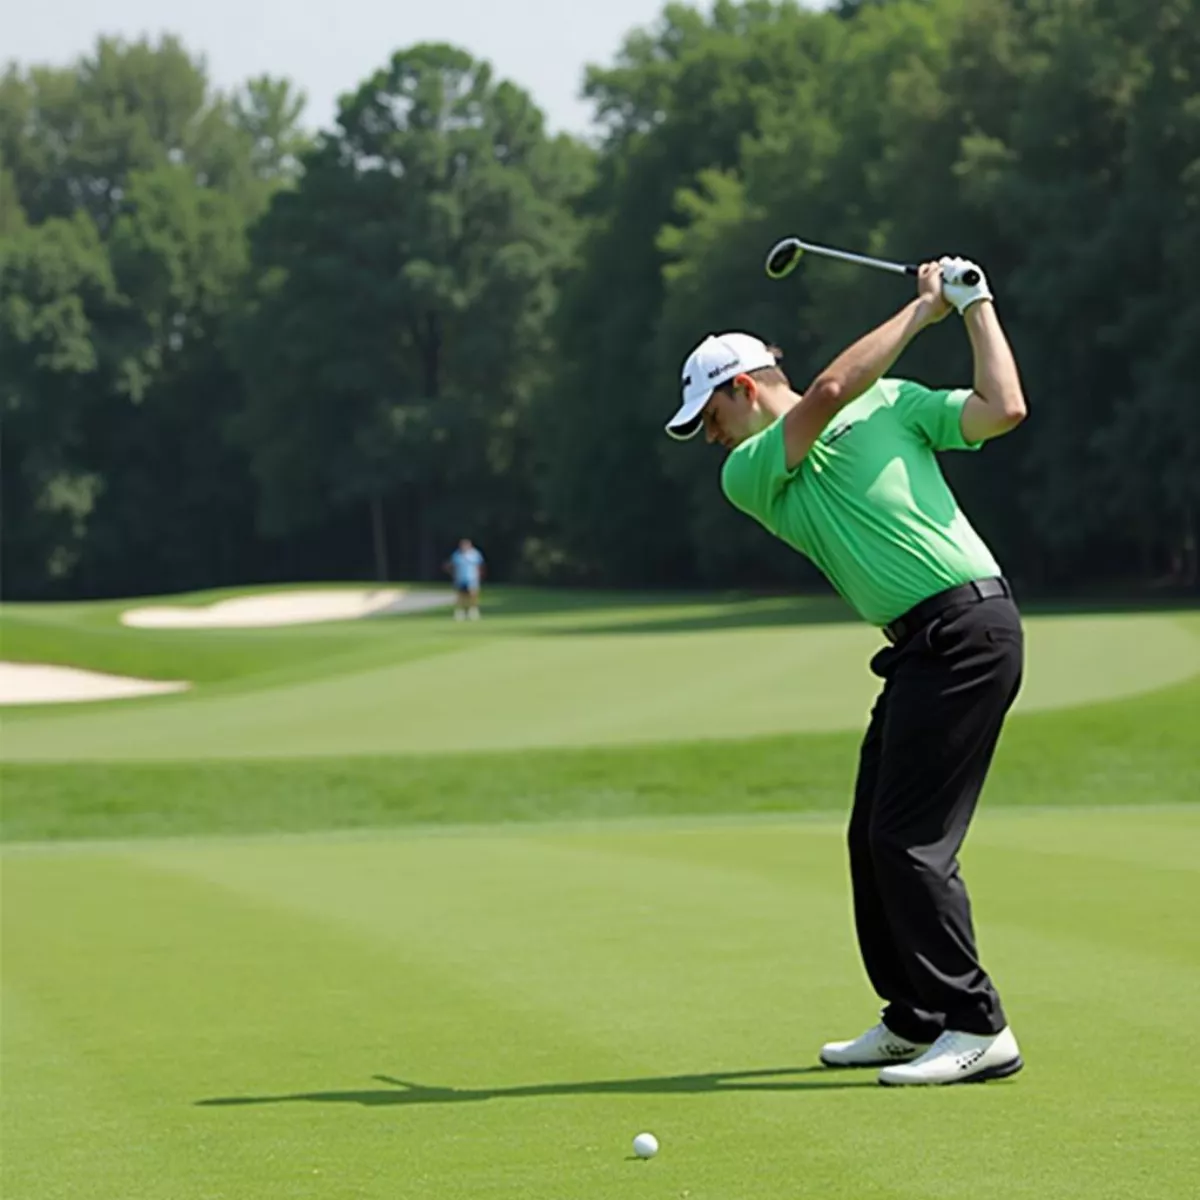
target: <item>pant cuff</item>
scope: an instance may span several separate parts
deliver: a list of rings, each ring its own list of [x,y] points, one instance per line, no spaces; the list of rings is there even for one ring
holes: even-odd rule
[[[919,1044],[933,1043],[943,1030],[944,1026],[927,1020],[923,1020],[912,1013],[890,1005],[882,1014],[883,1023],[894,1034],[909,1041]]]

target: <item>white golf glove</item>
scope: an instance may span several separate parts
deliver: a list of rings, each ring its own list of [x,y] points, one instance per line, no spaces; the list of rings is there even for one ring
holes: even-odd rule
[[[972,261],[959,257],[946,256],[939,260],[942,271],[944,297],[962,314],[974,303],[982,299],[992,300],[993,296],[982,268]],[[970,272],[974,272],[975,283],[965,282]]]

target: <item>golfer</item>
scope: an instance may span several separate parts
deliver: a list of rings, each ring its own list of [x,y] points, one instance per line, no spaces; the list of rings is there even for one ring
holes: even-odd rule
[[[452,575],[456,594],[454,616],[456,620],[478,620],[480,616],[479,603],[482,578],[486,568],[484,557],[469,538],[464,538],[459,541],[457,548],[443,565],[443,569]]]
[[[915,300],[842,353],[798,396],[778,364],[778,351],[744,332],[709,337],[689,356],[683,369],[682,404],[666,430],[680,440],[700,431],[729,450],[721,485],[731,503],[816,564],[860,617],[881,628],[889,644],[874,656],[870,669],[885,681],[862,744],[848,837],[856,929],[867,976],[885,1005],[880,1023],[852,1041],[826,1044],[819,1055],[828,1067],[879,1067],[882,1084],[945,1084],[1010,1076],[1024,1065],[995,987],[979,961],[967,892],[957,859],[1022,672],[1024,634],[1011,591],[989,549],[967,520],[942,476],[935,452],[972,449],[1015,428],[1027,414],[1019,375],[982,270],[965,260],[946,258],[920,266]],[[974,355],[973,389],[938,391],[887,374],[910,340],[957,308],[963,317]]]

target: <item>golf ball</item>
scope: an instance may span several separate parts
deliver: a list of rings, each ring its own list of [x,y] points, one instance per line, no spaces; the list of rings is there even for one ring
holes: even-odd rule
[[[636,1155],[641,1158],[650,1158],[657,1154],[659,1147],[657,1138],[652,1133],[644,1132],[637,1135],[633,1140],[633,1148]]]

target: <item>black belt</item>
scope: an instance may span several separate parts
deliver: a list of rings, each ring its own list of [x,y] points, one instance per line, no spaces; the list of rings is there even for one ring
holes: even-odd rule
[[[1012,597],[1012,589],[1003,577],[994,577],[975,581],[955,587],[929,597],[884,627],[883,632],[890,642],[897,644],[905,640],[943,611],[955,607],[997,597]]]

